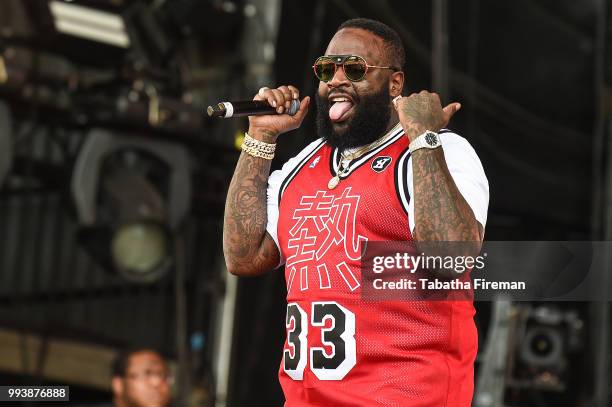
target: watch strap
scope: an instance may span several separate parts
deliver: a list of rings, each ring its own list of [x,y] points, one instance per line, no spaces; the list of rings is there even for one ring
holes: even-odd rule
[[[431,149],[437,148],[441,146],[439,136],[437,133],[428,130],[423,133],[410,142],[409,147],[410,152],[412,153],[422,148],[426,148]]]

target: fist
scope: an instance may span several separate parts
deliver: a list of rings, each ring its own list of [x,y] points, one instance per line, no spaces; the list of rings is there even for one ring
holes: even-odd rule
[[[397,98],[393,100],[394,105],[399,117],[400,122],[408,138],[411,141],[427,130],[436,132],[447,125],[451,118],[462,106],[458,103],[452,103],[443,108],[438,94],[422,91],[418,94],[414,93],[407,97]]]
[[[253,100],[266,100],[272,107],[276,108],[277,115],[249,116],[249,135],[259,140],[271,143],[275,142],[278,135],[295,129],[300,126],[308,111],[310,98],[306,97],[301,100],[298,112],[292,116],[285,113],[290,106],[292,100],[299,100],[299,90],[293,86],[290,85],[286,86],[281,86],[275,89],[264,87],[254,96]]]

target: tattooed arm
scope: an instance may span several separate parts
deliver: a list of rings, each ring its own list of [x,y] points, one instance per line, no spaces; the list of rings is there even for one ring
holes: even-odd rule
[[[472,209],[461,194],[450,173],[442,148],[430,149],[422,148],[412,154],[414,215],[415,228],[413,236],[417,242],[440,242],[451,241],[474,242],[474,245],[466,245],[468,253],[462,255],[473,255],[479,251],[484,233],[483,226],[477,221]],[[438,95],[424,91],[401,99],[396,104],[398,115],[407,136],[412,141],[426,130],[437,131],[445,126],[453,115],[461,106],[456,102],[442,109]]]
[[[223,236],[223,245],[227,268],[232,274],[241,275],[257,275],[273,269],[279,262],[279,253],[274,241],[266,231],[267,216],[266,201],[267,184],[271,161],[258,157],[254,157],[242,152],[238,161],[228,192],[225,209]]]
[[[266,232],[267,216],[267,187],[271,161],[242,152],[238,161],[227,195],[224,216],[223,243],[224,254],[228,271],[233,274],[245,276],[262,274],[277,266],[281,255],[272,237]],[[308,110],[309,97],[302,101],[299,111],[294,116],[280,115],[250,116],[249,136],[267,143],[275,143],[278,135],[299,127]],[[291,86],[282,86],[276,89],[265,89],[255,96],[254,100],[267,100],[272,106],[278,106],[277,111],[282,113],[291,100],[299,97],[297,89]]]
[[[433,150],[425,149],[418,150],[412,155],[415,216],[415,227],[414,236],[416,240],[429,242],[446,241],[481,242],[484,234],[483,227],[476,219],[472,210],[458,189],[448,169],[442,147]]]

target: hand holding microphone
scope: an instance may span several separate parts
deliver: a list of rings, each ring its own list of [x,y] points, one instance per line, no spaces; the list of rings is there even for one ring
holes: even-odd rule
[[[250,102],[227,102],[207,107],[209,116],[228,117],[249,116],[249,136],[270,143],[274,143],[278,135],[299,128],[308,110],[310,102],[310,97],[306,97],[299,101],[299,90],[293,86],[289,85],[273,89],[262,87]]]

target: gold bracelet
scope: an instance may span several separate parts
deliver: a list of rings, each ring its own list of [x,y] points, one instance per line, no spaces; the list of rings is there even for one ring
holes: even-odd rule
[[[243,143],[242,148],[242,150],[246,153],[254,157],[256,157],[263,158],[267,160],[271,160],[274,158],[274,154],[268,153],[263,152],[256,149],[255,148],[246,146]]]
[[[276,144],[268,143],[261,141],[255,139],[251,137],[245,131],[245,135],[243,143],[241,147],[242,150],[251,156],[263,158],[268,160],[272,160],[275,152]]]

